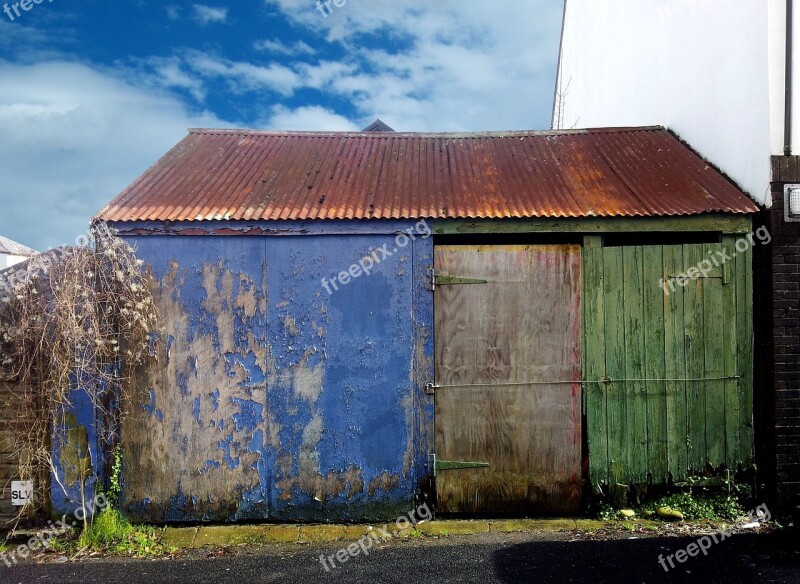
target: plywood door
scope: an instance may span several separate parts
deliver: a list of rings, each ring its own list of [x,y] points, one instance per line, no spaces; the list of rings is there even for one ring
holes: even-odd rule
[[[509,246],[438,246],[435,250],[436,275],[487,281],[475,284],[440,285],[435,288],[435,348],[436,370],[435,411],[435,446],[438,461],[487,462],[490,467],[437,471],[438,512],[443,513],[558,513],[579,511],[580,499],[581,461],[580,308],[580,247],[571,245],[517,245]]]

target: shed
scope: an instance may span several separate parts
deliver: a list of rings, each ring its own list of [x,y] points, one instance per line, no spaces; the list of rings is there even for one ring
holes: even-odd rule
[[[96,215],[133,244],[151,272],[166,331],[156,342],[161,361],[136,381],[149,391],[149,403],[135,404],[122,432],[124,468],[123,508],[134,519],[148,521],[316,521],[392,519],[424,500],[441,513],[575,513],[593,488],[615,484],[657,484],[753,466],[752,252],[754,202],[666,128],[648,127],[538,132],[446,133],[310,133],[196,129]]]

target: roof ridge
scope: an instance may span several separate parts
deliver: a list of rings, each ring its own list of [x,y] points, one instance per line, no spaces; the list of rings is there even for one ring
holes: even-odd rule
[[[667,131],[664,126],[654,125],[653,126],[603,127],[582,129],[548,130],[515,130],[448,132],[383,132],[379,133],[358,131],[302,131],[280,130],[264,130],[244,128],[188,128],[188,134],[226,135],[224,134],[237,135],[290,136],[305,137],[328,137],[332,138],[347,137],[352,137],[374,139],[392,139],[414,137],[453,137],[498,138],[524,136],[553,136],[636,132],[657,131]]]

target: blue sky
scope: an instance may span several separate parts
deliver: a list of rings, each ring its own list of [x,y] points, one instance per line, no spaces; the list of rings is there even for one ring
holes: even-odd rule
[[[71,243],[86,232],[89,218],[185,135],[188,127],[238,127],[297,130],[360,130],[378,116],[398,131],[463,131],[549,128],[562,8],[562,0],[348,0],[322,15],[314,0],[254,0],[222,3],[74,0],[44,0],[25,11],[6,1],[11,17],[0,11],[0,234],[40,250]]]

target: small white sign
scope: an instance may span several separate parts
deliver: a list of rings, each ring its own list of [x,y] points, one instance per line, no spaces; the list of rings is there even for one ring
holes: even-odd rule
[[[33,481],[11,481],[11,500],[13,506],[23,506],[33,502]]]

